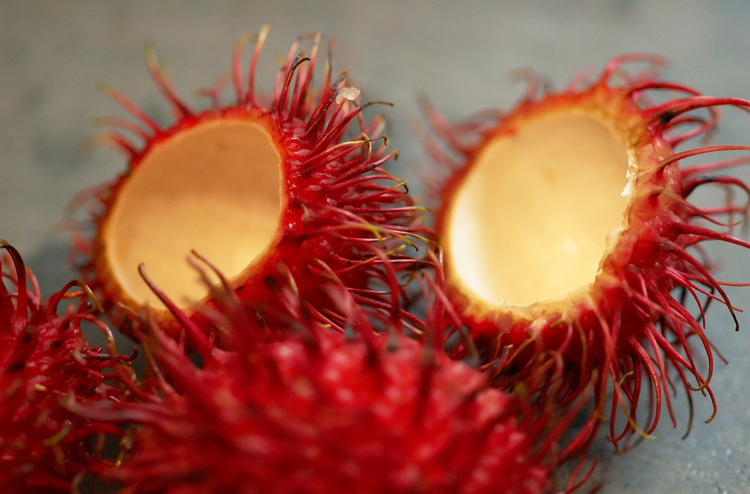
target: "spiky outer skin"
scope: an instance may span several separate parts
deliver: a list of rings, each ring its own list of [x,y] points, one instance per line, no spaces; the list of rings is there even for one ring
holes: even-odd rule
[[[420,232],[421,209],[413,205],[403,181],[392,176],[381,167],[396,154],[387,150],[382,132],[385,123],[378,117],[366,124],[360,113],[371,103],[362,105],[342,94],[348,91],[345,74],[332,81],[329,63],[319,89],[313,86],[312,73],[315,68],[320,35],[315,35],[308,59],[297,53],[299,41],[293,45],[269,99],[258,97],[254,88],[255,66],[266,33],[265,28],[259,37],[246,87],[241,74],[241,43],[236,47],[233,62],[236,102],[229,106],[221,105],[217,89],[208,90],[214,108],[196,113],[177,97],[154,62],[150,62],[152,75],[174,110],[177,120],[168,128],[161,128],[113,89],[113,96],[140,120],[138,132],[145,142],[142,146],[128,141],[118,128],[109,135],[111,141],[129,156],[129,168],[111,184],[106,184],[95,192],[93,220],[95,233],[90,240],[79,234],[76,239],[76,262],[84,279],[96,292],[119,328],[132,335],[131,323],[139,324],[139,305],[122,292],[103,256],[107,241],[100,235],[119,190],[146,155],[163,142],[193,126],[214,119],[249,119],[263,125],[275,139],[281,155],[282,187],[286,209],[282,213],[275,239],[262,259],[253,261],[254,267],[231,282],[239,297],[261,326],[273,325],[272,317],[279,310],[277,287],[292,279],[308,305],[328,317],[336,318],[335,302],[319,289],[322,280],[331,277],[339,278],[355,295],[360,303],[371,308],[374,316],[388,312],[389,294],[383,295],[381,280],[386,277],[382,261],[387,258],[394,259],[393,270],[412,272],[416,262],[405,248],[410,241],[405,239]],[[217,309],[216,300],[209,296],[188,309],[190,316],[202,325],[206,333],[218,333],[219,341],[227,341],[223,330],[212,325],[205,313]],[[160,314],[163,330],[176,336],[181,329],[166,310]],[[117,120],[112,123],[132,132],[134,126]],[[120,311],[117,304],[124,304],[131,311]]]
[[[444,235],[446,216],[452,197],[480,151],[495,137],[512,132],[527,119],[549,111],[570,109],[594,115],[610,125],[624,142],[638,166],[638,176],[616,244],[605,254],[594,282],[585,291],[562,304],[538,304],[525,307],[525,314],[475,301],[447,271],[445,291],[460,312],[476,346],[500,387],[531,381],[537,384],[543,399],[566,403],[580,394],[591,382],[595,383],[596,406],[587,425],[566,450],[570,455],[585,449],[606,415],[610,416],[610,440],[616,444],[636,432],[649,435],[658,424],[663,399],[674,422],[668,389],[673,383],[667,369],[675,367],[679,381],[689,391],[705,391],[716,405],[709,386],[713,365],[713,351],[706,336],[703,309],[710,298],[725,304],[734,317],[734,311],[724,291],[725,284],[713,278],[703,257],[697,259],[685,249],[693,248],[701,256],[700,244],[711,239],[749,246],[731,235],[733,218],[745,212],[748,206],[733,204],[729,192],[726,206],[701,210],[687,200],[696,187],[713,183],[747,192],[747,186],[735,178],[709,175],[718,170],[747,162],[747,156],[679,169],[680,159],[718,151],[748,150],[746,146],[719,146],[679,152],[675,149],[686,140],[707,135],[715,128],[718,116],[714,106],[727,105],[747,107],[749,102],[728,98],[710,98],[679,84],[658,81],[650,71],[631,77],[621,67],[629,61],[650,61],[648,57],[626,56],[613,60],[596,81],[586,86],[579,77],[562,92],[538,95],[534,80],[518,107],[507,113],[486,112],[463,123],[448,124],[435,114],[430,118],[444,145],[430,148],[439,161],[452,169],[448,178],[438,188],[441,203],[435,217],[438,238]],[[685,97],[659,104],[650,103],[649,97],[661,90],[679,92]],[[644,393],[650,401],[649,417],[643,424],[635,411]],[[676,289],[696,301],[701,312],[694,316],[684,307]],[[708,373],[701,371],[694,355],[696,343],[708,361]],[[616,415],[624,410],[628,418],[621,431],[615,428]],[[709,219],[718,230],[695,225],[695,219]],[[615,385],[610,405],[605,404],[608,381]],[[462,343],[452,352],[458,357],[468,350]],[[707,107],[707,117],[686,113]],[[625,74],[621,85],[614,84],[615,77]],[[713,218],[729,218],[725,223]]]
[[[37,292],[27,288],[27,275],[35,286],[32,274],[26,273],[18,252],[7,244],[0,243],[10,254],[0,255],[3,277],[0,287],[0,419],[0,491],[11,493],[30,493],[69,492],[77,477],[87,472],[96,472],[110,466],[91,441],[106,434],[120,434],[116,426],[81,417],[66,408],[63,401],[72,398],[81,403],[90,403],[117,397],[119,392],[108,384],[105,369],[114,363],[109,356],[88,345],[81,332],[80,323],[85,320],[93,321],[91,307],[85,303],[73,303],[63,316],[57,314],[58,305],[73,285],[67,286],[44,303]]]
[[[138,402],[78,408],[79,413],[100,419],[138,425],[132,436],[133,452],[105,476],[123,485],[123,493],[343,493],[482,493],[486,492],[529,493],[549,492],[554,464],[554,440],[546,436],[551,422],[521,397],[490,388],[485,375],[416,340],[393,334],[391,338],[353,333],[344,334],[298,321],[298,335],[282,339],[236,343],[240,351],[223,351],[203,345],[204,365],[201,370],[191,363],[176,343],[157,332],[146,340],[146,350],[159,370],[145,383]]]

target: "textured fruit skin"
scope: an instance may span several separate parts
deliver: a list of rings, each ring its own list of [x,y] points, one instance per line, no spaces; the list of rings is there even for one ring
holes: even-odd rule
[[[128,367],[124,361],[115,361],[99,349],[88,345],[81,332],[81,322],[88,321],[102,327],[96,320],[84,291],[68,292],[77,284],[71,283],[45,301],[41,301],[33,274],[26,272],[20,255],[12,246],[0,241],[0,247],[6,251],[0,254],[3,278],[0,288],[0,419],[0,491],[4,493],[27,493],[70,492],[71,487],[84,473],[97,472],[110,466],[96,446],[95,439],[106,434],[120,435],[116,426],[84,418],[66,409],[65,402],[70,399],[86,404],[119,397],[121,393],[107,382],[114,377],[107,374],[106,368],[115,364],[124,369]],[[57,313],[63,299],[71,299],[72,303],[62,316]],[[34,289],[27,286],[28,279]]]
[[[347,331],[334,331],[307,315],[288,284],[283,290],[291,324],[284,333],[232,330],[234,351],[217,349],[188,318],[175,314],[185,325],[186,342],[198,350],[203,366],[192,364],[179,344],[152,325],[143,339],[150,366],[148,377],[132,402],[75,407],[79,413],[96,419],[135,425],[128,442],[135,446],[124,454],[121,464],[104,475],[122,484],[124,493],[258,492],[271,493],[482,493],[486,492],[529,493],[551,492],[557,440],[564,427],[520,395],[507,393],[489,387],[485,373],[449,358],[437,344],[403,335],[397,318],[388,334],[376,334],[366,314],[343,287],[326,288],[347,307]]]
[[[428,118],[439,139],[428,142],[429,153],[449,171],[442,183],[436,185],[438,200],[435,228],[439,239],[444,234],[446,215],[453,195],[484,145],[496,136],[511,133],[528,118],[554,110],[577,109],[613,124],[638,163],[638,177],[617,242],[602,261],[596,279],[585,295],[553,308],[543,303],[531,306],[523,318],[508,310],[486,306],[466,295],[447,272],[445,289],[448,299],[455,305],[488,369],[493,369],[497,387],[515,386],[546,367],[547,376],[539,390],[541,398],[564,402],[577,396],[589,383],[596,383],[596,405],[587,425],[567,449],[569,453],[585,449],[606,416],[610,419],[609,440],[617,444],[653,433],[665,402],[674,423],[670,391],[675,379],[690,392],[698,391],[709,395],[716,411],[716,403],[709,385],[713,369],[714,352],[707,337],[704,312],[710,300],[725,305],[736,322],[735,311],[724,290],[728,284],[713,278],[701,243],[714,240],[750,248],[749,244],[732,236],[735,222],[746,215],[747,205],[734,202],[732,192],[748,193],[748,187],[739,179],[717,175],[721,170],[749,162],[748,156],[724,158],[704,164],[681,166],[679,162],[698,155],[748,150],[748,146],[714,146],[678,151],[686,141],[706,138],[717,127],[719,106],[749,107],[748,101],[731,98],[711,98],[679,84],[659,81],[653,69],[660,61],[654,57],[634,55],[615,58],[591,84],[584,75],[576,78],[562,92],[539,92],[538,79],[532,78],[526,93],[516,107],[507,112],[488,110],[457,124],[448,122],[432,110]],[[726,191],[726,204],[702,209],[688,201],[695,189],[713,184]],[[626,66],[634,61],[652,64],[646,71],[632,75]],[[651,404],[645,422],[636,409],[644,394]],[[682,298],[693,299],[699,308],[697,315],[685,308]],[[452,349],[455,357],[468,352],[465,342]],[[615,424],[618,413],[628,416],[620,430]],[[701,357],[707,361],[708,372],[700,370]],[[657,103],[666,94],[676,99]],[[548,389],[554,389],[558,396],[549,396]],[[614,393],[606,395],[611,384]],[[453,254],[444,252],[446,260]]]
[[[322,82],[316,87],[311,76],[316,67],[321,36],[314,33],[308,55],[299,48],[305,36],[293,44],[268,97],[258,95],[255,86],[255,66],[268,30],[266,26],[258,36],[247,80],[243,81],[242,48],[247,39],[240,40],[235,48],[232,61],[233,81],[236,100],[232,105],[222,105],[218,87],[207,90],[213,108],[195,112],[177,96],[154,59],[148,59],[152,76],[174,110],[176,120],[167,128],[162,128],[114,89],[108,90],[137,120],[138,124],[118,119],[107,120],[116,127],[106,138],[129,157],[128,169],[114,181],[91,192],[93,236],[75,235],[75,263],[119,328],[132,335],[130,324],[139,320],[140,307],[121,291],[102,255],[107,241],[99,235],[120,189],[150,150],[194,125],[213,119],[247,119],[260,123],[274,136],[282,155],[283,192],[286,203],[275,238],[264,257],[251,271],[232,281],[233,288],[260,325],[274,325],[269,320],[278,309],[277,287],[292,278],[307,304],[324,313],[335,310],[335,303],[318,289],[322,279],[333,276],[343,281],[361,303],[378,312],[387,297],[377,291],[378,280],[386,277],[382,261],[386,258],[394,259],[393,270],[412,271],[416,262],[405,248],[420,231],[421,208],[415,206],[406,191],[405,182],[392,176],[382,168],[396,153],[386,149],[386,138],[382,134],[384,122],[379,116],[366,123],[361,112],[374,103],[359,104],[358,92],[347,86],[346,73],[333,80],[330,59],[326,61]],[[208,333],[217,332],[223,337],[223,330],[212,326],[205,313],[216,309],[215,300],[210,296],[187,311]],[[161,325],[168,334],[180,332],[179,324],[165,322]],[[144,143],[132,142],[129,134],[136,134]],[[121,311],[117,303],[124,303],[131,310]]]

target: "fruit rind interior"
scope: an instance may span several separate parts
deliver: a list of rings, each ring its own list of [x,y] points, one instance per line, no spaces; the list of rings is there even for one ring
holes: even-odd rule
[[[153,144],[115,191],[116,197],[102,232],[105,243],[105,257],[111,274],[126,296],[137,304],[163,308],[162,304],[139,275],[138,267],[142,262],[152,280],[174,301],[184,306],[204,298],[208,289],[186,260],[192,250],[206,258],[230,279],[239,276],[266,252],[278,235],[283,198],[280,163],[282,155],[269,127],[265,122],[241,118],[224,118],[201,121]]]
[[[613,127],[597,115],[573,108],[545,112],[515,122],[510,128],[491,136],[475,156],[466,173],[454,186],[443,235],[450,278],[475,298],[490,306],[528,306],[542,302],[562,300],[595,281],[602,260],[624,223],[633,174],[627,147]]]

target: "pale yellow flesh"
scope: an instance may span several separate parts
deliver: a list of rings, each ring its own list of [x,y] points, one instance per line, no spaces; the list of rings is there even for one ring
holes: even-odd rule
[[[207,287],[186,261],[192,249],[219,268],[230,279],[241,274],[276,236],[281,208],[279,155],[267,129],[251,120],[224,120],[204,121],[155,146],[133,171],[120,190],[105,227],[105,255],[115,278],[125,293],[138,304],[164,307],[138,274],[138,264],[143,263],[149,276],[173,300],[181,307],[207,296]]]
[[[599,118],[576,112],[554,112],[523,122],[514,134],[496,138],[480,152],[472,168],[458,188],[449,211],[443,240],[446,244],[449,276],[475,297],[492,306],[526,306],[541,302],[562,300],[572,292],[593,282],[607,247],[607,237],[622,225],[627,202],[622,193],[627,183],[628,155],[625,146]]]

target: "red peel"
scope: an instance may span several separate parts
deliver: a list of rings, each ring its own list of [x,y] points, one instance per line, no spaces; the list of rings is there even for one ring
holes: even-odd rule
[[[353,294],[337,282],[322,287],[339,301],[344,327],[336,332],[308,312],[290,284],[279,288],[289,322],[281,334],[231,330],[234,350],[208,349],[203,335],[186,327],[187,338],[201,340],[201,350],[202,366],[194,365],[179,345],[162,332],[154,319],[142,338],[151,369],[142,387],[146,394],[133,402],[74,407],[79,414],[96,419],[137,426],[126,445],[120,465],[104,476],[121,484],[123,493],[244,492],[377,493],[381,492],[534,493],[551,492],[556,461],[556,443],[574,415],[562,420],[531,404],[522,393],[505,393],[489,387],[486,374],[450,358],[441,351],[445,315],[439,301],[430,312],[430,328],[423,341],[405,336],[398,324],[398,311],[389,311],[395,323],[379,336]],[[223,311],[227,320],[239,320],[229,315],[236,293],[225,292]],[[578,484],[571,480],[570,491]]]
[[[731,189],[747,194],[748,186],[737,178],[716,176],[718,172],[749,162],[747,156],[725,158],[727,154],[749,151],[750,146],[718,145],[678,151],[692,140],[710,137],[717,125],[721,105],[750,110],[750,102],[741,99],[707,97],[684,85],[657,80],[652,67],[632,75],[626,66],[638,62],[653,63],[652,56],[630,55],[614,59],[592,83],[579,76],[562,92],[540,92],[534,79],[516,107],[507,112],[486,112],[454,124],[428,109],[428,119],[439,139],[428,142],[427,149],[448,174],[437,188],[436,230],[446,258],[446,294],[457,310],[488,367],[500,359],[497,382],[501,386],[516,386],[540,368],[540,361],[562,358],[562,362],[548,366],[549,373],[538,390],[544,400],[573,400],[586,383],[596,382],[596,405],[586,428],[568,450],[571,454],[589,444],[606,411],[611,424],[610,439],[616,444],[624,442],[635,432],[648,436],[657,425],[663,403],[675,422],[670,395],[670,369],[677,368],[677,381],[689,392],[703,390],[717,407],[710,385],[714,351],[706,335],[705,309],[711,299],[723,304],[738,325],[735,310],[724,287],[740,285],[719,281],[712,275],[701,244],[715,240],[750,249],[750,243],[732,236],[739,216],[746,217],[749,203],[735,204]],[[589,146],[606,146],[614,151],[591,151],[620,165],[624,202],[621,224],[610,224],[610,239],[601,247],[597,270],[577,288],[560,289],[559,295],[514,303],[512,295],[493,297],[480,292],[461,264],[479,257],[486,285],[498,284],[497,265],[534,264],[523,257],[506,258],[488,253],[514,243],[517,231],[529,242],[545,242],[544,229],[567,220],[568,202],[546,203],[544,198],[558,193],[552,186],[544,185],[535,206],[545,207],[552,221],[541,225],[523,218],[528,202],[517,203],[519,222],[527,221],[529,231],[518,225],[496,234],[498,227],[478,214],[471,218],[458,213],[465,203],[481,210],[484,198],[503,193],[491,190],[518,155],[547,150],[552,157],[526,163],[525,173],[569,173],[579,166],[604,167],[585,161]],[[725,205],[700,207],[688,201],[690,194],[699,188],[716,184],[727,191]],[[579,210],[588,215],[609,206],[589,198],[602,181],[565,200],[585,205]],[[570,151],[552,143],[557,132],[565,130],[579,140]],[[680,289],[697,301],[699,315],[693,315],[681,304]],[[463,245],[457,237],[467,223],[476,223],[477,234]],[[715,162],[680,166],[686,159],[716,155]],[[554,162],[555,152],[571,151],[563,156],[580,156],[581,166],[574,160]],[[644,398],[650,401],[646,421],[636,413]],[[615,388],[610,408],[605,405],[608,381]],[[451,353],[458,358],[468,350],[460,340]],[[622,409],[627,419],[618,432],[614,422]],[[558,383],[559,396],[550,396],[549,382]],[[701,370],[696,351],[707,360],[708,371]],[[484,214],[507,221],[487,205]],[[599,128],[600,138],[583,130],[587,126]],[[502,190],[526,187],[519,179]],[[525,274],[521,269],[509,283],[518,283]],[[556,264],[561,269],[574,262],[572,257]],[[660,103],[652,103],[666,95],[675,99]],[[594,238],[603,239],[608,230],[603,228]],[[501,214],[512,217],[517,211],[505,210]],[[568,244],[572,253],[582,245]],[[546,246],[541,246],[539,256],[544,258]],[[531,192],[541,179],[528,185]]]
[[[320,86],[313,85],[313,73],[319,63],[320,33],[302,37],[294,43],[276,78],[270,98],[262,97],[255,88],[257,61],[269,29],[266,25],[258,35],[246,79],[243,74],[242,51],[251,36],[240,38],[232,54],[232,78],[236,102],[222,105],[218,86],[205,92],[214,106],[204,111],[194,110],[179,97],[151,51],[146,54],[152,79],[173,110],[174,121],[164,128],[112,87],[106,90],[134,117],[135,123],[113,119],[104,121],[115,128],[106,136],[129,159],[128,169],[113,182],[100,187],[92,203],[93,236],[77,235],[75,240],[76,264],[119,328],[132,335],[139,316],[147,305],[166,332],[177,338],[181,326],[137,274],[141,262],[156,282],[206,334],[215,334],[219,342],[229,342],[221,328],[213,327],[205,313],[217,310],[217,302],[197,278],[186,259],[193,250],[218,266],[260,327],[271,324],[278,307],[277,288],[287,276],[278,269],[283,264],[295,280],[302,298],[322,311],[335,311],[335,303],[318,288],[324,274],[319,268],[322,262],[352,290],[359,291],[361,304],[379,306],[385,295],[367,290],[381,278],[383,257],[400,261],[393,266],[400,271],[412,272],[417,262],[402,248],[420,236],[421,209],[407,195],[405,184],[382,168],[396,153],[387,149],[381,117],[366,122],[362,113],[380,101],[360,104],[358,89],[348,86],[346,72],[333,79],[329,53]],[[308,54],[300,49],[301,42],[310,46]]]
[[[83,418],[69,410],[66,405],[71,400],[88,405],[102,401],[122,399],[123,393],[113,382],[128,382],[133,378],[126,359],[114,356],[114,340],[107,327],[96,318],[97,310],[88,287],[77,282],[70,282],[46,301],[41,298],[33,274],[27,271],[18,250],[0,239],[2,278],[0,282],[0,426],[0,491],[32,493],[69,492],[85,474],[100,472],[110,467],[112,462],[105,458],[100,441],[107,435],[120,435],[120,429],[111,423]],[[86,342],[81,330],[82,324],[89,324],[104,332],[109,342],[108,354]],[[109,369],[114,367],[118,369],[114,374]],[[59,314],[64,304],[67,308]]]

